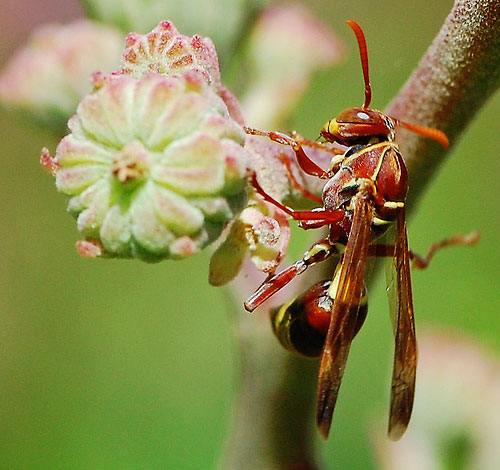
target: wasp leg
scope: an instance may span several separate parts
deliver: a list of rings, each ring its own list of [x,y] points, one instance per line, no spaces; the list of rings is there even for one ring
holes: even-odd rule
[[[434,243],[430,247],[426,255],[424,256],[409,250],[409,257],[412,261],[412,267],[419,269],[425,269],[430,263],[435,254],[440,250],[447,247],[459,245],[469,246],[478,242],[480,238],[480,234],[477,230],[466,235],[459,234]],[[396,246],[388,244],[376,244],[369,247],[369,256],[376,257],[390,257],[394,256]]]
[[[294,188],[301,192],[305,197],[314,201],[320,204],[323,204],[322,198],[310,192],[299,183],[294,175],[291,167],[291,163],[287,155],[282,153],[278,155],[279,160],[284,164]]]
[[[331,177],[330,172],[324,170],[308,157],[303,147],[304,145],[324,151],[328,152],[336,156],[344,152],[338,149],[327,147],[319,143],[308,140],[296,135],[290,136],[286,134],[278,132],[267,132],[256,129],[245,127],[245,132],[250,135],[256,135],[268,137],[271,140],[281,144],[290,146],[294,151],[296,155],[298,165],[306,174],[317,177],[321,179],[327,179]]]
[[[244,304],[245,309],[250,312],[254,310],[265,301],[290,282],[298,275],[303,273],[308,267],[323,261],[335,254],[339,254],[339,250],[326,239],[314,244],[309,250],[305,252],[303,258],[290,266],[279,273],[269,277]]]
[[[314,221],[315,223],[314,228],[331,224],[341,221],[344,217],[345,213],[344,210],[338,209],[329,209],[319,208],[311,210],[295,210],[281,203],[268,194],[260,185],[257,180],[255,172],[252,172],[250,176],[252,184],[258,193],[268,202],[279,208],[289,215],[295,220],[307,222],[308,221]],[[307,228],[313,228],[308,226]]]
[[[465,246],[472,245],[478,242],[480,238],[480,234],[477,230],[466,235],[459,234],[432,244],[427,253],[424,257],[411,251],[409,252],[411,261],[413,261],[412,266],[418,269],[422,269],[426,268],[437,251],[450,246],[463,245]]]

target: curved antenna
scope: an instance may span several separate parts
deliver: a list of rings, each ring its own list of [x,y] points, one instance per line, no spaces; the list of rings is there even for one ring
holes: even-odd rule
[[[395,124],[405,128],[413,132],[418,134],[432,139],[438,142],[445,148],[449,148],[449,141],[445,133],[437,129],[408,123],[399,120],[391,117],[394,120]]]
[[[347,23],[354,33],[356,37],[358,44],[362,68],[365,86],[365,100],[363,106],[364,110],[368,108],[371,102],[371,97],[372,95],[369,74],[369,67],[366,41],[364,33],[360,25],[353,20],[347,20]],[[449,148],[449,141],[446,135],[441,131],[437,129],[408,123],[392,118],[396,124],[422,136],[430,138],[440,143],[445,148]]]
[[[369,70],[367,48],[366,42],[365,38],[364,33],[360,25],[353,20],[347,20],[347,23],[354,33],[355,33],[358,44],[363,74],[365,86],[365,99],[363,107],[364,109],[368,108],[371,102],[371,86],[369,76]]]

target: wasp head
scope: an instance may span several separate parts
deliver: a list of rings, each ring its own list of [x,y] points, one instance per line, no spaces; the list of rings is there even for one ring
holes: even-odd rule
[[[353,107],[343,111],[335,118],[328,121],[323,127],[320,134],[327,142],[338,143],[343,145],[350,146],[372,142],[375,137],[380,141],[394,139],[394,121],[389,117],[379,111],[360,107]]]

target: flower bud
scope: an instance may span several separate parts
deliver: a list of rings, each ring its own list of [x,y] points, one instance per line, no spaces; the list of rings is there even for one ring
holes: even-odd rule
[[[257,197],[252,197],[248,206],[241,213],[232,225],[228,235],[215,251],[210,262],[209,282],[215,286],[223,285],[232,280],[238,273],[243,263],[245,257],[249,252],[252,262],[258,270],[267,273],[273,273],[285,255],[290,238],[290,226],[286,215],[281,210]]]
[[[229,110],[230,115],[243,126],[243,119],[239,104],[235,97],[221,82],[217,52],[211,39],[197,35],[191,37],[181,34],[171,21],[162,21],[149,33],[144,35],[136,33],[128,34],[126,42],[127,47],[122,55],[122,67],[112,75],[126,74],[139,78],[153,72],[170,76],[179,76],[188,71],[195,71],[201,74],[217,94],[221,96]],[[102,77],[97,74],[96,78],[97,84]]]
[[[212,41],[208,38],[204,38],[198,35],[191,37],[180,34],[171,21],[162,21],[149,34],[128,33],[126,41],[127,47],[123,54],[121,73],[141,77],[151,72],[167,75],[180,75],[189,70],[200,72],[210,85],[218,92],[221,87],[220,75],[216,51]]]

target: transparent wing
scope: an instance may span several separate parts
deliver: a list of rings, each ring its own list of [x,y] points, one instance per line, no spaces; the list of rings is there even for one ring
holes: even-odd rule
[[[408,245],[405,214],[403,209],[396,221],[396,236],[393,259],[391,265],[391,277],[389,285],[391,318],[392,318],[395,338],[395,350],[391,392],[390,414],[388,432],[390,438],[394,440],[400,439],[408,425],[413,407],[417,357],[417,353],[413,306]]]
[[[364,294],[364,279],[366,263],[371,235],[371,225],[373,214],[373,206],[369,198],[361,196],[353,199],[354,207],[354,215],[347,245],[341,263],[338,286],[334,298],[334,303],[329,328],[321,358],[318,383],[317,426],[322,436],[326,439],[330,429],[333,414],[351,343],[359,327],[358,310]]]

